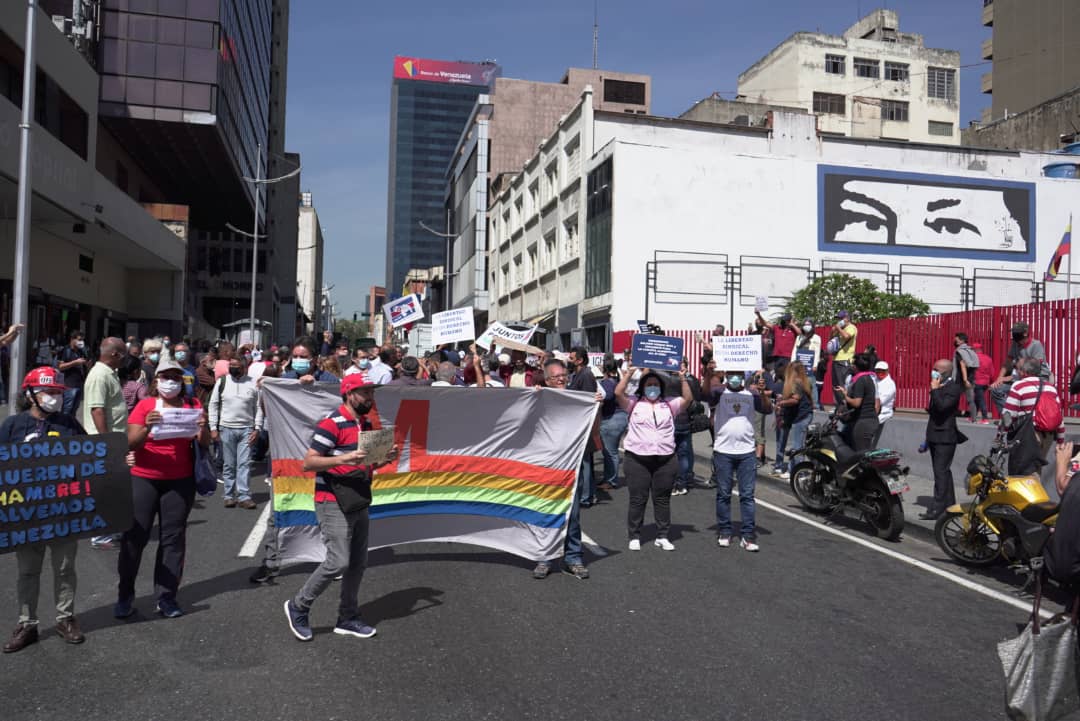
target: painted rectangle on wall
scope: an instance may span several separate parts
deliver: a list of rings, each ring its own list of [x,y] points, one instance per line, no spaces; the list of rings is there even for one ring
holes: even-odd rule
[[[818,165],[818,249],[823,252],[866,253],[879,255],[990,259],[1018,262],[1035,262],[1036,198],[1035,184],[964,177],[895,172],[875,169]]]

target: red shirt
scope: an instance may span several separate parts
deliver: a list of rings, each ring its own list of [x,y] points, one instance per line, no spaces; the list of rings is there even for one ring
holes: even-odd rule
[[[135,465],[132,469],[132,474],[144,478],[154,480],[174,480],[192,477],[194,472],[194,461],[192,445],[192,439],[171,439],[157,442],[149,436],[143,446],[135,451]],[[158,398],[148,397],[138,402],[129,415],[128,424],[146,425],[146,416],[157,407]],[[194,408],[202,408],[197,399],[191,399],[185,403],[185,407]]]
[[[772,353],[771,357],[789,359],[793,351],[796,340],[796,333],[788,327],[782,327],[777,326],[774,331],[774,340]]]
[[[358,449],[359,433],[381,426],[372,422],[371,414],[361,417],[358,422],[352,415],[351,410],[343,403],[334,413],[320,421],[315,428],[310,445],[311,449],[324,456],[334,456]],[[337,500],[326,476],[332,476],[353,481],[370,502],[370,484],[373,467],[368,465],[358,466],[335,466],[327,471],[316,474],[315,502],[332,502]]]

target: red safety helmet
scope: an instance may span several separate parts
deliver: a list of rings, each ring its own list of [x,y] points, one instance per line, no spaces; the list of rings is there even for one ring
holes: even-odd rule
[[[56,389],[63,391],[67,389],[60,380],[58,372],[54,367],[43,366],[31,370],[24,378],[22,385],[23,390],[46,388]]]
[[[367,378],[366,374],[360,372],[350,374],[344,377],[341,382],[340,389],[341,394],[345,395],[356,389],[367,387],[375,387],[376,384],[371,383]]]

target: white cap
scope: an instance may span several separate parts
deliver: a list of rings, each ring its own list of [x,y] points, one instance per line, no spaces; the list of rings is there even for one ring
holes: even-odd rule
[[[498,360],[501,365],[509,365],[511,362],[511,358],[509,354],[505,353],[500,353],[498,356]]]
[[[875,370],[883,370],[888,371],[890,366],[884,361],[878,361],[874,367]]]

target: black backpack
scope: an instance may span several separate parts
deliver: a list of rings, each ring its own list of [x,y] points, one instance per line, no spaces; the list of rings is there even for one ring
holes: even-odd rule
[[[1066,489],[1060,503],[1058,519],[1053,533],[1044,552],[1045,567],[1050,576],[1060,584],[1074,588],[1080,588],[1080,474],[1075,474]]]

